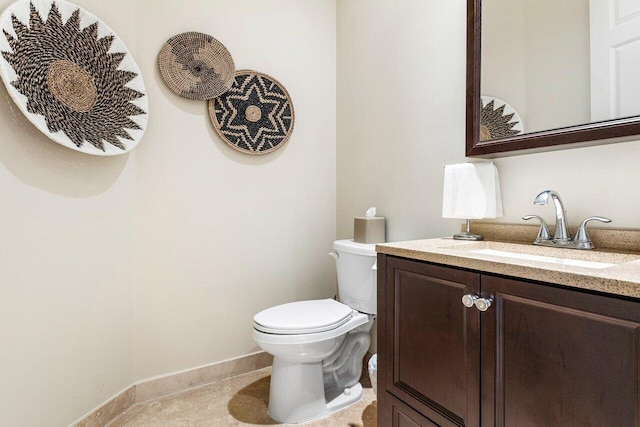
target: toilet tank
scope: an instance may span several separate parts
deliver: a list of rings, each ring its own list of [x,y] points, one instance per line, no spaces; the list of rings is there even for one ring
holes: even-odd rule
[[[333,248],[335,252],[339,298],[341,302],[360,312],[371,314],[377,314],[376,296],[377,292],[377,270],[375,244],[368,244],[358,243],[351,240],[339,240],[334,242]]]

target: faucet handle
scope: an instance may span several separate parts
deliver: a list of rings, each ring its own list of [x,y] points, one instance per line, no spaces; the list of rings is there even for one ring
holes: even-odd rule
[[[549,229],[544,219],[537,215],[526,215],[521,218],[524,220],[536,219],[540,221],[540,228],[538,234],[533,243],[538,244],[543,241],[547,241],[551,240],[550,233]]]
[[[595,248],[589,236],[586,228],[586,224],[590,221],[595,220],[605,223],[609,223],[612,221],[610,219],[603,217],[596,216],[592,216],[587,218],[583,220],[578,229],[574,238],[574,243],[577,249],[591,249]]]

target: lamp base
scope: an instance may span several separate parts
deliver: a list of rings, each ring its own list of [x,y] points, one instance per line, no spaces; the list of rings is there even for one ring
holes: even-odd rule
[[[464,232],[462,233],[458,233],[453,235],[453,239],[460,240],[480,241],[484,240],[482,235],[473,234],[468,232]]]
[[[484,236],[480,235],[474,234],[470,232],[470,219],[466,219],[466,231],[461,233],[454,234],[453,239],[460,240],[478,241],[482,241]]]

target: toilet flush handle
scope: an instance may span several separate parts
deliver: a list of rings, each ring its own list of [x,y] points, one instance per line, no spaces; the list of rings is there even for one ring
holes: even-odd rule
[[[328,253],[328,255],[335,259],[337,261],[339,257],[339,254],[335,252],[332,252]]]

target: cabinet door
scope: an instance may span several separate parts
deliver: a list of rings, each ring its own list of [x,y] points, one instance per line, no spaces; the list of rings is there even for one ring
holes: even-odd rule
[[[386,392],[385,393],[387,398],[385,400],[387,406],[384,412],[384,417],[378,419],[377,425],[381,427],[438,427],[438,426],[420,414]]]
[[[466,309],[461,302],[462,295],[478,293],[479,286],[479,274],[415,261],[391,257],[387,257],[384,273],[385,289],[381,327],[379,345],[385,389],[439,425],[446,426],[479,426],[479,312],[475,309]]]
[[[640,426],[639,418],[640,314],[640,303],[538,284],[482,275],[482,296],[494,298],[492,306],[481,315],[482,393],[482,424],[488,426],[600,426]]]

